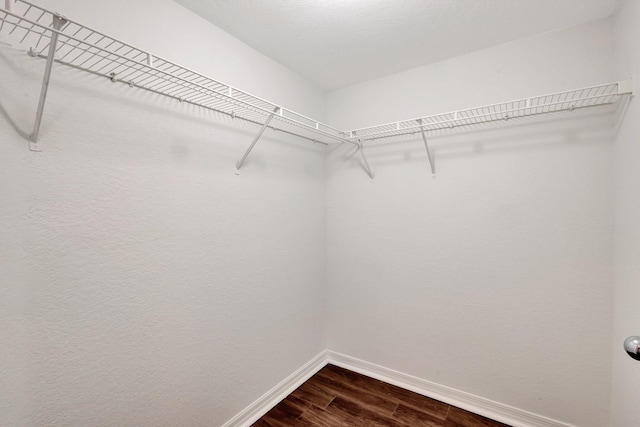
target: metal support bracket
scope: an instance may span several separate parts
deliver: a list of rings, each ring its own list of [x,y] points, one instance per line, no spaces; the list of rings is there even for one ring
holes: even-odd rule
[[[435,167],[434,160],[431,154],[431,152],[429,148],[424,128],[422,126],[422,119],[417,119],[417,121],[420,126],[420,130],[427,154],[431,170],[433,176],[435,176]]]
[[[53,63],[55,59],[55,54],[57,45],[58,37],[57,31],[68,21],[60,15],[53,15],[53,21],[52,26],[55,31],[52,31],[49,45],[41,91],[34,125],[32,134],[30,136],[30,151],[40,151],[37,142],[45,104],[50,80]]]
[[[244,163],[246,159],[262,135],[268,126],[271,120],[273,119],[274,115],[278,113],[281,109],[280,107],[276,107],[273,111],[268,117],[256,136],[240,160],[236,163],[236,174]]]
[[[360,152],[362,159],[364,163],[365,170],[369,176],[373,181],[374,177],[369,164],[365,155],[363,146],[362,142],[358,139],[358,151]]]

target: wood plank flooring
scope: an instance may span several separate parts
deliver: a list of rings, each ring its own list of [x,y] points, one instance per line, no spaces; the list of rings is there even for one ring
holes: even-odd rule
[[[326,427],[345,426],[362,427],[366,426],[405,427],[510,427],[503,424],[369,377],[328,364],[321,370],[272,409],[252,426],[257,427]]]

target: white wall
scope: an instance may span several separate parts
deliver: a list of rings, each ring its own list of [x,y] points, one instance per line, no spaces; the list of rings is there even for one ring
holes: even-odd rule
[[[620,351],[621,339],[634,333],[638,240],[633,220],[639,213],[635,107],[633,103],[615,144],[616,240],[612,245],[612,152],[606,116],[590,116],[433,139],[439,176],[432,181],[420,140],[367,149],[377,178],[371,183],[348,146],[330,150],[325,195],[324,149],[267,132],[238,177],[233,167],[257,129],[63,67],[56,67],[41,136],[43,153],[29,153],[26,142],[36,107],[43,63],[0,44],[0,325],[0,425],[220,425],[325,347],[497,401],[585,427],[606,425],[609,419],[612,275],[612,253],[615,247],[614,369],[612,427],[633,425],[638,365]],[[327,98],[327,122],[338,127],[355,127],[624,78],[638,67],[638,1],[626,0],[616,18],[508,44],[330,93]],[[55,0],[48,7],[236,86],[323,120],[325,107],[322,91],[169,0],[86,2]],[[611,70],[614,23],[618,72]],[[330,322],[325,332],[325,266]]]
[[[44,62],[0,44],[0,325],[0,426],[34,426],[38,425],[97,426],[220,425],[327,347],[324,335],[325,261],[324,148],[268,131],[247,161],[240,176],[234,175],[235,164],[258,130],[256,126],[230,122],[211,113],[60,66],[55,66],[41,133],[42,153],[29,153],[26,138],[33,123]],[[322,91],[277,64],[245,46],[169,0],[86,2],[48,1],[52,8],[172,59],[321,119],[324,108]]]
[[[626,427],[638,424],[638,401],[640,394],[640,363],[628,357],[622,349],[622,344],[625,338],[632,335],[640,335],[640,313],[638,309],[640,298],[640,226],[638,222],[640,215],[640,108],[637,95],[630,104],[614,145],[614,190],[615,198],[614,265],[613,368],[612,395],[612,427]],[[627,0],[622,2],[615,16],[615,55],[616,73],[620,78],[635,75],[637,91],[640,74],[640,0]]]
[[[328,346],[331,350],[581,427],[600,427],[609,423],[612,274],[612,133],[602,125],[608,116],[575,117],[559,120],[554,117],[541,124],[510,125],[502,130],[481,131],[431,140],[436,155],[437,179],[431,179],[422,141],[414,137],[403,144],[374,146],[365,150],[376,176],[373,182],[367,177],[351,147],[335,147],[328,156]],[[511,43],[329,93],[327,100],[328,121],[340,127],[354,128],[392,119],[402,119],[605,82],[612,80],[612,20],[601,21]]]

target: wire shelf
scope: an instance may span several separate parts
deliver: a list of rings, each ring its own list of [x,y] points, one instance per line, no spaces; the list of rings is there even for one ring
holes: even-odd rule
[[[139,88],[261,125],[273,114],[273,119],[267,127],[296,135],[309,140],[326,144],[332,142],[345,142],[344,133],[323,123],[243,91],[123,42],[24,0],[5,0],[5,9],[0,9],[0,32],[7,36],[10,43],[28,47],[31,55],[46,58],[53,34],[57,35],[54,61],[88,72]],[[62,18],[62,24],[58,30],[54,25],[55,17]]]
[[[239,169],[262,134],[268,128],[297,136],[307,140],[324,144],[348,142],[357,146],[367,173],[373,179],[373,174],[365,156],[363,147],[383,139],[390,143],[399,136],[421,134],[428,154],[431,170],[435,175],[435,167],[429,149],[426,133],[430,132],[439,134],[452,130],[541,115],[616,104],[624,95],[631,95],[634,89],[630,81],[617,82],[440,114],[422,117],[347,131],[342,131],[187,68],[116,39],[24,0],[4,0],[5,9],[0,8],[0,36],[11,44],[27,47],[31,56],[45,58],[47,63],[33,132],[30,138],[33,150],[38,151],[37,142],[53,61],[119,82],[259,125],[261,129],[237,165]]]
[[[483,124],[540,115],[615,104],[623,95],[631,94],[631,90],[620,83],[612,83],[523,99],[423,117],[352,130],[346,133],[350,140],[369,141],[419,133],[423,131],[438,131]]]

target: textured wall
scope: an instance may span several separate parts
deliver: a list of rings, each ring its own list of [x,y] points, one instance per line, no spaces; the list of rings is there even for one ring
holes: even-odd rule
[[[42,153],[30,153],[24,136],[32,126],[44,62],[0,44],[0,325],[0,426],[157,426],[162,425],[219,426],[324,349],[325,257],[324,148],[267,131],[237,177],[234,166],[257,131],[257,126],[229,122],[205,111],[63,67],[55,67],[41,134]],[[233,85],[265,87],[265,98],[277,92],[278,101],[312,115],[323,110],[323,94],[282,67],[223,35],[220,31],[170,1],[51,2],[56,9],[74,18],[85,18],[100,29],[120,31],[129,42],[142,44],[158,54],[176,59],[189,50],[200,52],[199,61],[208,62],[209,74],[231,76]],[[207,46],[227,45],[226,64]],[[128,17],[120,24],[113,20],[124,13]],[[154,47],[149,34],[158,34]]]
[[[79,22],[182,65],[268,100],[322,121],[325,113],[323,98],[324,92],[310,82],[252,48],[171,0],[112,0],[92,2],[90,6],[76,0],[48,0],[40,3],[51,10],[58,11]]]
[[[640,225],[637,221],[640,217],[640,108],[637,94],[629,106],[614,146],[615,173],[614,188],[615,199],[614,266],[614,307],[612,409],[612,427],[626,427],[638,424],[638,399],[640,395],[640,363],[628,357],[622,349],[622,344],[625,338],[632,335],[640,335],[640,313],[638,309],[640,298]],[[623,1],[615,17],[615,56],[616,72],[619,78],[627,78],[635,73],[636,91],[640,77],[640,1],[636,0]]]
[[[199,0],[176,0],[181,4],[198,13],[220,27],[328,90],[333,90],[457,56],[506,42],[608,16],[617,6],[618,0],[544,0],[512,2],[503,0],[451,1],[401,0],[368,0],[354,1],[334,0],[312,1],[289,0],[267,1],[245,0],[223,1]]]
[[[238,177],[233,166],[257,130],[206,112],[57,66],[42,129],[42,154],[29,153],[24,136],[30,132],[44,63],[0,44],[0,334],[0,426],[53,425],[220,425],[325,347],[511,405],[587,427],[607,425],[609,401],[612,257],[611,136],[598,115],[434,139],[438,179],[431,180],[420,140],[367,151],[378,177],[372,183],[345,146],[330,149],[326,199],[324,149],[267,132]],[[611,21],[605,21],[500,46],[328,94],[327,121],[340,127],[354,127],[611,80]],[[57,0],[46,3],[61,12],[195,69],[322,120],[324,113],[323,95],[317,88],[168,0],[85,2]],[[634,104],[616,141],[616,316],[614,344],[613,427],[630,425],[637,390],[632,361],[619,350],[621,338],[633,333],[637,244],[633,218],[637,217],[634,133]],[[616,19],[618,79],[637,69],[637,0],[627,0]],[[325,331],[325,297],[331,321]]]
[[[602,83],[611,71],[612,50],[611,23],[607,19],[564,31],[558,31],[479,51],[427,66],[415,68],[383,78],[373,80],[331,92],[327,96],[327,121],[340,129],[351,129],[415,117],[505,101]]]
[[[600,126],[606,117],[575,115],[566,119],[506,126],[503,130],[483,131],[432,139],[438,177],[432,180],[422,142],[415,137],[402,144],[370,147],[366,152],[376,175],[373,182],[366,176],[350,146],[330,151],[328,163],[328,345],[330,349],[480,396],[583,427],[600,427],[608,423],[610,379],[610,342],[612,283],[611,131]],[[604,21],[515,42],[331,93],[328,97],[328,120],[345,127],[366,125],[386,117],[407,118],[611,80],[611,20]]]

